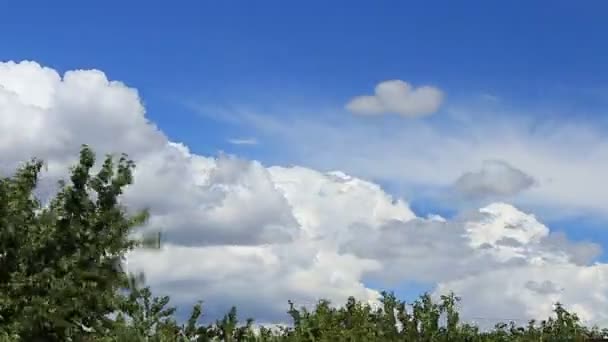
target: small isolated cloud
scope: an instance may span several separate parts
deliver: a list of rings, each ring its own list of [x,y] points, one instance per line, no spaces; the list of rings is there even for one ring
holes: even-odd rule
[[[237,145],[256,145],[259,143],[257,139],[253,138],[235,138],[233,139],[228,139],[228,141],[230,144]]]
[[[531,187],[536,183],[535,179],[521,170],[514,167],[503,161],[495,160],[487,160],[483,162],[481,170],[473,172],[466,172],[457,179],[454,184],[454,189],[460,194],[472,198],[482,198],[502,196],[513,196]]]
[[[417,117],[431,114],[437,111],[442,103],[443,99],[443,92],[437,88],[430,86],[423,86],[416,88],[404,81],[400,80],[390,80],[379,83],[375,88],[375,95],[370,95],[358,96],[350,100],[345,108],[355,114],[364,115],[378,115],[388,113],[394,113],[406,117]]]

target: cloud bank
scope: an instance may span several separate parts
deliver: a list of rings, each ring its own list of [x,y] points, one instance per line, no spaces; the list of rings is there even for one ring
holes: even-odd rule
[[[240,307],[244,315],[257,317],[263,322],[281,322],[285,320],[286,301],[290,299],[300,304],[311,303],[320,298],[341,302],[351,295],[366,301],[375,302],[379,290],[367,286],[363,279],[378,279],[399,282],[425,282],[433,284],[435,294],[453,290],[463,297],[464,318],[479,316],[535,318],[548,316],[553,302],[559,300],[580,313],[583,319],[599,323],[606,322],[608,315],[608,265],[594,262],[601,248],[595,244],[569,241],[565,236],[554,234],[534,216],[505,203],[494,203],[449,219],[416,217],[405,200],[389,195],[377,184],[339,172],[322,172],[306,167],[265,166],[258,162],[231,156],[208,157],[195,154],[182,144],[169,140],[158,127],[148,121],[136,90],[116,81],[111,81],[99,70],[75,70],[61,74],[32,62],[0,63],[0,155],[5,173],[33,155],[48,160],[48,180],[63,176],[82,143],[90,144],[99,154],[127,152],[136,160],[135,184],[126,191],[124,201],[131,209],[150,207],[152,216],[146,229],[162,229],[167,240],[160,251],[137,251],[128,256],[129,269],[144,269],[150,285],[158,292],[170,294],[178,305],[189,305],[200,299],[204,299],[209,317],[222,313],[234,303]]]

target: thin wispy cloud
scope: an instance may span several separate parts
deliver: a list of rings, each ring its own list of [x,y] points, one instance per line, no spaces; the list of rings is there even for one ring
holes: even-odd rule
[[[574,125],[568,122],[530,120],[522,116],[523,110],[515,115],[510,111],[469,111],[461,121],[448,121],[446,116],[441,122],[418,120],[392,120],[389,126],[383,121],[358,120],[316,115],[312,109],[303,117],[286,109],[276,113],[252,114],[248,112],[248,129],[255,129],[256,135],[264,139],[273,153],[289,156],[289,162],[327,170],[338,169],[368,179],[377,179],[412,190],[407,194],[420,195],[421,189],[452,189],[455,181],[468,172],[474,173],[473,178],[466,176],[459,190],[503,196],[513,196],[512,201],[546,209],[545,215],[556,218],[591,213],[608,217],[608,207],[603,189],[599,187],[608,169],[608,137],[599,128],[583,122]],[[485,164],[485,169],[478,169],[488,160],[499,160],[504,163]],[[452,203],[457,207],[462,203]]]
[[[260,142],[256,139],[254,138],[235,138],[231,139],[227,139],[230,144],[237,145],[258,145],[259,143]]]

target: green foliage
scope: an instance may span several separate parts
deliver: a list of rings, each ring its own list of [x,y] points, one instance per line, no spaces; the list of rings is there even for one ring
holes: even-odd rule
[[[80,153],[79,163],[71,169],[70,183],[61,182],[58,194],[44,208],[34,195],[42,163],[35,159],[18,170],[14,176],[0,181],[0,301],[0,316],[3,332],[10,335],[18,335],[27,340],[63,341],[70,340],[73,336],[106,334],[114,323],[107,316],[117,310],[120,299],[117,293],[126,280],[125,273],[117,267],[117,261],[123,254],[136,246],[136,242],[128,238],[133,228],[144,223],[147,216],[145,212],[129,217],[118,203],[118,197],[126,186],[131,184],[134,164],[123,155],[117,162],[110,157],[106,158],[99,171],[92,175],[95,158],[93,153],[86,145]]]
[[[62,182],[56,196],[45,206],[34,195],[43,163],[35,159],[21,167],[13,176],[0,179],[0,341],[154,341],[298,342],[361,341],[583,341],[593,338],[608,338],[608,331],[583,326],[576,314],[568,312],[559,302],[555,305],[554,316],[538,323],[533,321],[523,327],[510,323],[499,323],[488,332],[460,321],[458,309],[459,298],[452,294],[442,296],[436,301],[427,293],[412,303],[401,302],[393,293],[383,292],[377,307],[349,298],[343,306],[335,306],[323,299],[311,310],[296,307],[291,301],[287,312],[292,319],[291,325],[275,329],[255,327],[252,318],[240,323],[234,306],[223,318],[209,324],[202,324],[203,302],[196,302],[188,319],[180,324],[175,317],[176,309],[169,305],[170,297],[155,297],[144,283],[143,275],[126,275],[119,262],[127,252],[137,247],[158,248],[160,236],[148,236],[138,241],[131,238],[134,228],[143,224],[147,218],[146,211],[130,216],[119,204],[119,198],[125,187],[132,183],[133,163],[123,155],[117,161],[108,155],[97,172],[93,172],[95,156],[86,145],[81,149],[79,162],[71,170],[69,182]]]
[[[556,304],[554,312],[555,316],[538,324],[532,321],[525,327],[518,327],[513,322],[497,324],[492,331],[480,331],[476,326],[460,323],[457,305],[460,299],[452,294],[441,296],[439,303],[433,302],[430,295],[424,294],[410,306],[399,300],[391,293],[382,293],[381,308],[373,310],[371,306],[350,298],[344,306],[339,308],[331,308],[326,301],[321,301],[311,313],[305,309],[296,310],[291,303],[289,312],[293,319],[293,327],[286,330],[280,337],[287,341],[583,341],[593,338],[608,338],[608,331],[595,328],[590,329],[581,325],[577,316],[565,310],[561,304]]]

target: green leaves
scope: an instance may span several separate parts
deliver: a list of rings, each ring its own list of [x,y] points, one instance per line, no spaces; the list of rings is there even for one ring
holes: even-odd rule
[[[291,302],[289,313],[293,319],[293,327],[286,330],[280,337],[282,341],[497,341],[581,341],[591,338],[608,337],[608,331],[595,328],[590,329],[580,325],[578,317],[564,309],[562,305],[558,303],[555,308],[555,317],[550,318],[539,325],[532,322],[526,327],[515,326],[514,322],[497,324],[493,330],[481,331],[477,327],[461,323],[457,306],[461,299],[452,294],[440,296],[440,302],[434,302],[429,294],[424,294],[410,305],[397,299],[392,293],[383,292],[380,301],[381,307],[375,310],[369,305],[357,301],[351,297],[342,308],[332,308],[327,301],[320,301],[312,312],[305,309],[296,310]]]
[[[131,183],[134,164],[123,156],[116,162],[108,155],[97,174],[92,175],[92,169],[95,163],[94,153],[87,146],[83,146],[78,163],[71,169],[70,182],[61,182],[59,191],[46,207],[42,208],[34,193],[42,163],[34,160],[19,169],[14,176],[0,180],[0,304],[0,314],[3,318],[0,330],[29,339],[42,338],[46,340],[65,340],[77,335],[103,332],[107,324],[107,315],[116,311],[120,301],[119,290],[127,277],[116,265],[116,260],[135,247],[136,243],[130,239],[129,235],[135,227],[145,222],[146,213],[129,216],[118,204],[118,197],[122,194],[123,188]]]

